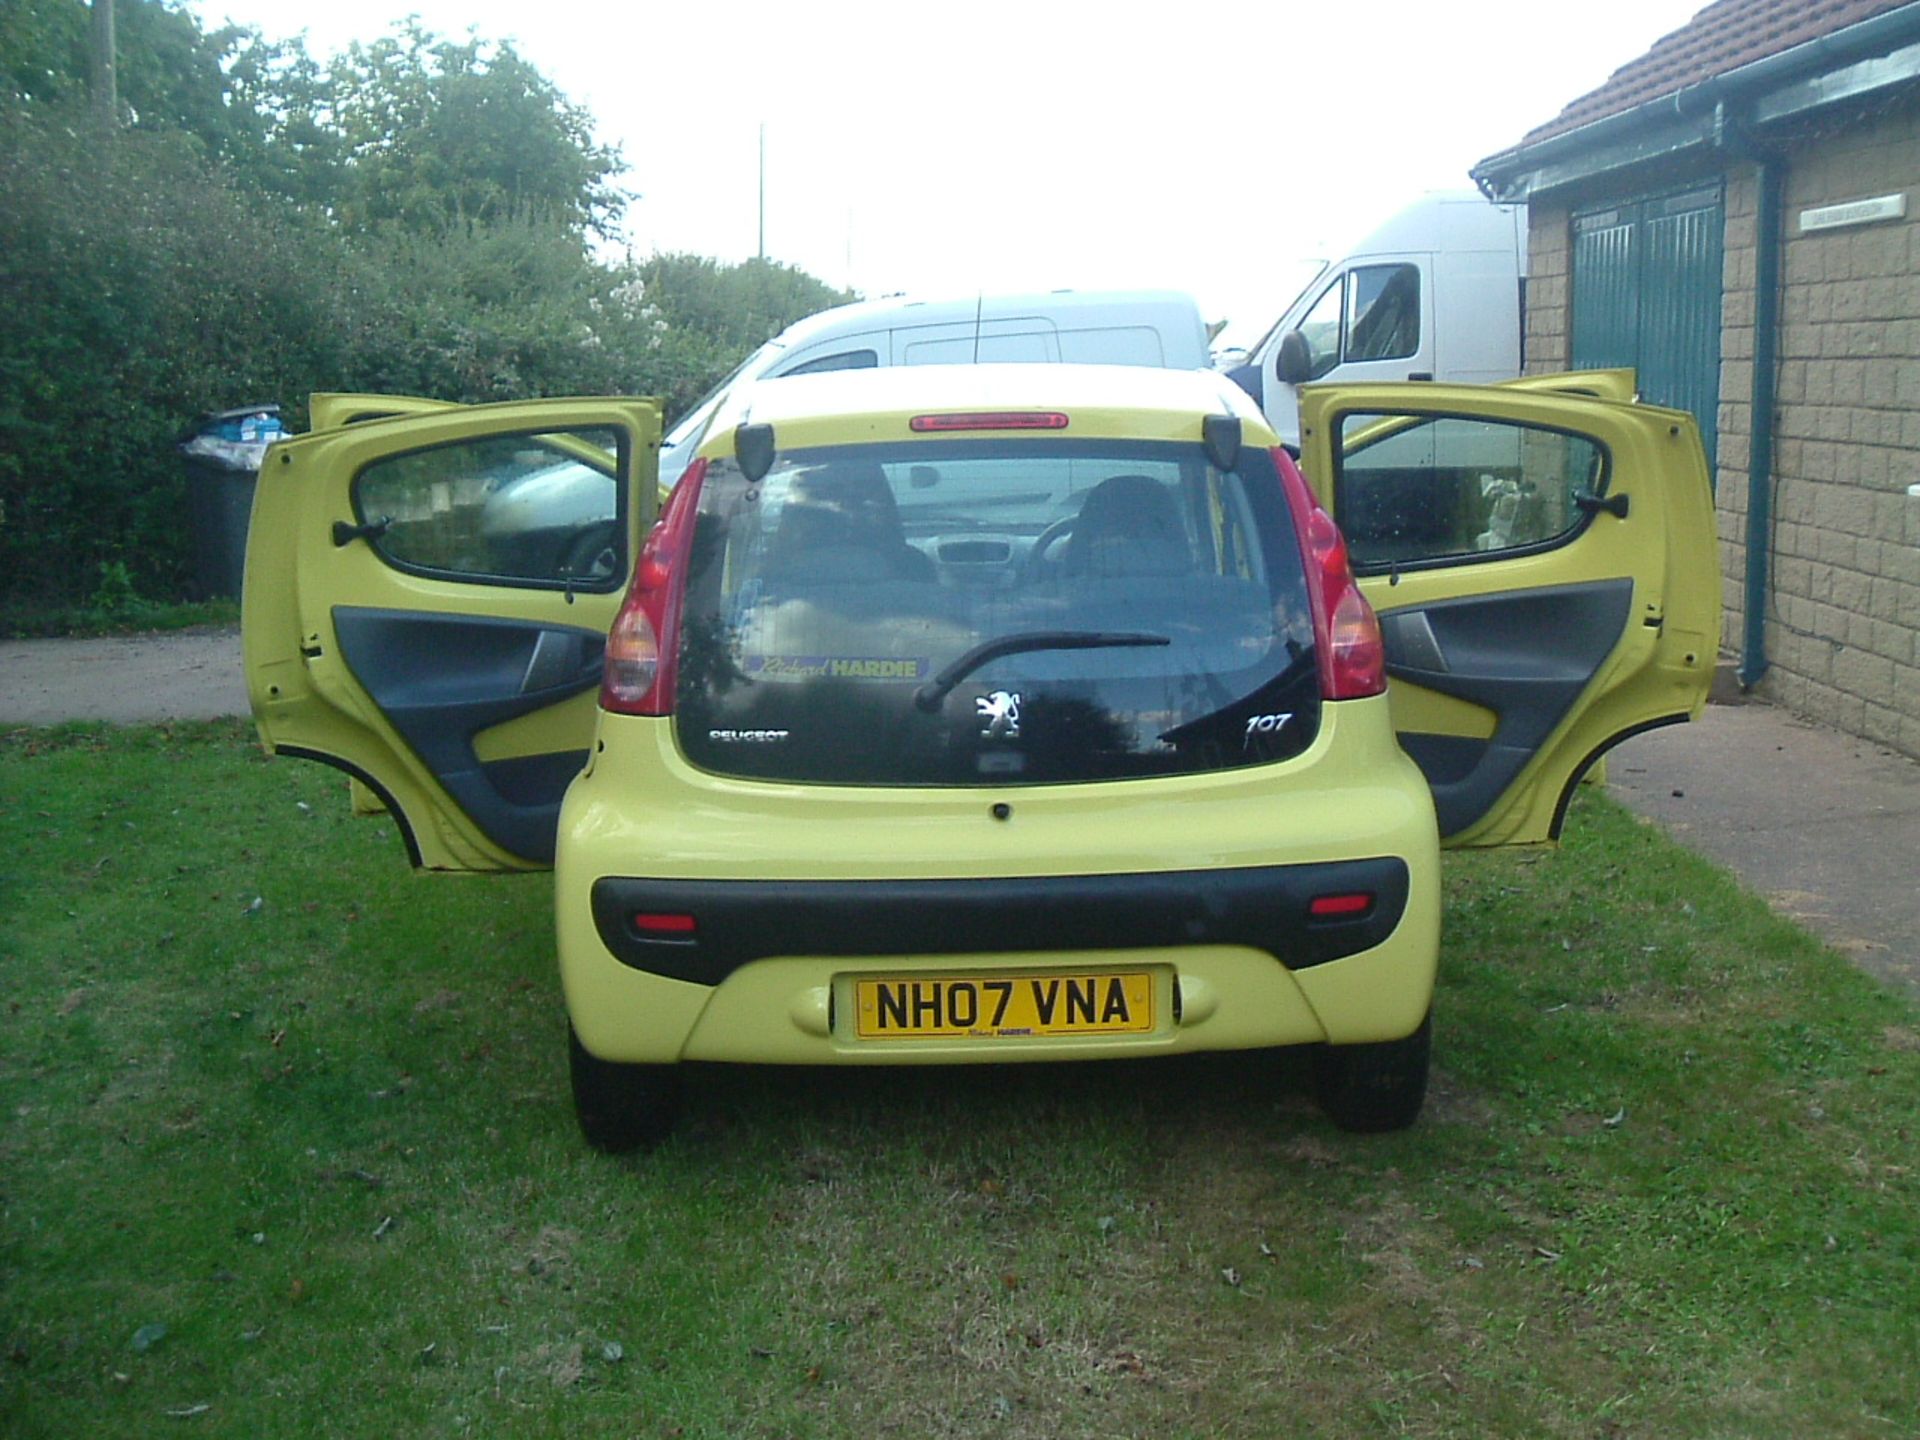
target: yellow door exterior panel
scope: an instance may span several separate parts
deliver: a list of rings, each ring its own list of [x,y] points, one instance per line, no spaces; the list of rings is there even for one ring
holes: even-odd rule
[[[1555,837],[1572,781],[1607,747],[1642,727],[1697,716],[1711,679],[1720,600],[1714,567],[1712,498],[1697,428],[1686,413],[1631,402],[1632,372],[1602,371],[1483,387],[1387,385],[1308,387],[1302,391],[1302,463],[1319,499],[1341,520],[1343,508],[1362,504],[1361,478],[1389,472],[1402,487],[1417,486],[1422,466],[1431,466],[1437,509],[1426,517],[1453,548],[1380,557],[1356,543],[1356,572],[1386,634],[1396,729],[1433,781],[1447,845],[1532,844]],[[1525,445],[1579,446],[1596,473],[1551,472],[1566,488],[1532,486],[1524,504],[1561,506],[1568,518],[1560,532],[1504,534],[1494,525],[1462,544],[1453,508],[1463,493],[1527,492]],[[1442,434],[1505,434],[1504,426],[1519,427],[1508,443],[1523,460],[1518,482],[1448,460]],[[1361,464],[1372,446],[1397,446],[1406,463],[1370,473]],[[1422,491],[1396,491],[1403,508]],[[1569,615],[1585,627],[1554,630]]]
[[[308,397],[310,433],[381,419],[401,417],[461,408],[456,403],[424,397],[348,392],[317,392]]]
[[[372,788],[410,838],[418,863],[437,870],[538,869],[546,858],[488,832],[453,791],[518,765],[587,752],[595,714],[587,667],[619,607],[634,556],[655,512],[660,411],[650,400],[569,399],[462,408],[425,402],[411,415],[319,429],[276,448],[256,489],[243,608],[243,649],[256,724],[266,746],[332,762]],[[529,436],[566,459],[592,459],[610,475],[615,457],[575,437],[590,429],[620,436],[617,488],[624,495],[623,574],[595,574],[591,589],[555,579],[525,582],[403,569],[350,527],[367,522],[353,509],[354,478],[375,463],[502,437]],[[452,713],[478,716],[462,742],[472,763],[462,768],[422,753],[434,747],[401,732],[407,720],[383,709],[343,653],[342,626],[354,614],[393,618],[426,642],[420,656],[388,656],[389,667],[452,665],[430,653],[432,638],[445,632],[511,636],[532,651],[549,631],[578,651],[555,675],[564,682],[547,705],[530,669],[517,695],[509,667],[500,699],[523,713],[489,724],[485,707]],[[446,669],[446,683],[464,683],[456,667]],[[371,397],[336,397],[356,406]]]

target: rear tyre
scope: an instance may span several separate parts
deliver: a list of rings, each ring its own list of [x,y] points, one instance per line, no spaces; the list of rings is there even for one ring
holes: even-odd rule
[[[1339,1128],[1354,1133],[1380,1133],[1407,1128],[1418,1117],[1427,1089],[1431,1049],[1431,1018],[1429,1014],[1411,1035],[1396,1041],[1324,1047],[1315,1056],[1316,1093],[1322,1108]]]
[[[657,1145],[671,1133],[678,1115],[682,1083],[676,1065],[626,1064],[602,1060],[588,1053],[569,1024],[569,1048],[571,1087],[579,1128],[589,1147],[615,1155]]]

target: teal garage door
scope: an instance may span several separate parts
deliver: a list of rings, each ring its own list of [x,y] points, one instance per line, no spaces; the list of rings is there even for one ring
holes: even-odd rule
[[[1572,273],[1572,362],[1575,368],[1634,367],[1645,400],[1690,411],[1698,420],[1710,463],[1716,453],[1724,220],[1721,188],[1717,185],[1580,212],[1574,218]]]

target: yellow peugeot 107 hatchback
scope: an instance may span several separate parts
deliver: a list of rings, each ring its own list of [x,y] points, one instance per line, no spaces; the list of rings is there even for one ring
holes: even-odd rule
[[[1214,373],[1062,366],[952,366],[782,379],[738,393],[672,494],[655,507],[658,414],[649,402],[573,400],[417,412],[323,429],[274,449],[260,481],[246,584],[246,653],[256,716],[268,747],[338,764],[379,795],[424,867],[465,870],[552,866],[577,1117],[591,1144],[631,1149],[671,1128],[683,1061],[892,1064],[1098,1059],[1286,1045],[1316,1046],[1318,1095],[1336,1124],[1362,1131],[1406,1126],[1422,1105],[1440,924],[1438,846],[1535,842],[1555,835],[1571,787],[1597,754],[1632,730],[1689,717],[1704,701],[1718,623],[1711,509],[1700,443],[1688,416],[1619,399],[1631,377],[1602,374],[1506,387],[1368,385],[1305,393],[1302,471],[1239,389]]]

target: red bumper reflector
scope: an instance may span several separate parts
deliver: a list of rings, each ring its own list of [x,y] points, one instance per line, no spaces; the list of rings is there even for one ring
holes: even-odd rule
[[[635,930],[643,935],[682,937],[692,937],[696,932],[696,921],[692,915],[676,913],[642,913],[634,913],[631,918]]]
[[[1336,895],[1325,895],[1314,898],[1309,905],[1310,915],[1316,918],[1341,918],[1361,915],[1370,910],[1374,902],[1374,896],[1368,892]]]
[[[966,413],[914,416],[909,422],[911,431],[920,433],[982,430],[1057,430],[1069,427],[1069,416],[1059,412],[976,412]]]

